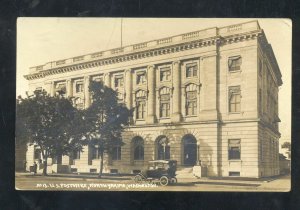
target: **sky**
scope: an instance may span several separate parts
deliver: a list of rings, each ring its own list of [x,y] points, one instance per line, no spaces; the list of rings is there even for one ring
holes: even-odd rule
[[[28,90],[28,83],[23,76],[29,73],[29,67],[45,64],[50,61],[59,60],[114,48],[121,47],[121,18],[18,18],[17,23],[17,95],[25,96],[25,91]],[[122,44],[124,46],[180,34],[212,27],[220,27],[249,21],[254,19],[212,19],[190,18],[179,18],[175,19],[165,18],[123,18],[122,23]],[[261,27],[264,31],[268,40],[272,47],[280,69],[282,74],[283,85],[279,89],[279,116],[281,120],[279,127],[282,136],[279,142],[290,141],[291,137],[291,54],[292,32],[292,22],[288,19],[257,19]]]

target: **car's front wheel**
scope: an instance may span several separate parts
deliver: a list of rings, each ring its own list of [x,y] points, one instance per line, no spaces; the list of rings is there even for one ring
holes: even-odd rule
[[[167,186],[169,182],[169,181],[168,177],[164,176],[163,175],[160,179],[160,184],[163,186]]]
[[[171,177],[171,183],[173,184],[177,183],[177,178],[173,177],[172,179]]]
[[[134,177],[134,181],[137,183],[141,183],[143,180],[142,176],[141,175],[137,175]]]

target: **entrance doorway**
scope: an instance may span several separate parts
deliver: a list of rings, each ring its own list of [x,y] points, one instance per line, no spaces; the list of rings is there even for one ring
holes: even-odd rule
[[[186,135],[182,138],[183,146],[183,164],[187,166],[193,166],[196,164],[197,160],[197,143],[196,139],[193,135],[189,134],[187,135]]]
[[[159,160],[169,160],[170,158],[170,147],[168,139],[166,136],[159,136],[156,141],[157,157],[156,159]]]

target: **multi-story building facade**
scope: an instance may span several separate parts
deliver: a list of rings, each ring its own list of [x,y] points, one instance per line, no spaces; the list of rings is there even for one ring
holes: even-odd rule
[[[29,80],[29,90],[44,89],[52,95],[59,91],[74,99],[74,104],[80,108],[86,108],[91,104],[88,87],[91,80],[103,81],[105,85],[117,91],[119,100],[135,110],[132,124],[123,132],[124,146],[114,148],[112,152],[105,155],[104,172],[134,173],[146,167],[148,161],[158,159],[175,159],[181,168],[195,165],[199,159],[202,165],[207,167],[207,176],[231,176],[260,177],[280,174],[278,156],[280,134],[278,128],[278,88],[282,83],[280,70],[272,49],[257,21],[245,23],[218,28],[216,27],[110,50],[47,63],[43,65],[30,68],[30,73],[24,77]],[[99,156],[96,149],[90,146],[85,146],[83,152],[78,152],[71,157],[65,156],[56,161],[64,165],[70,165],[73,171],[82,172],[99,172]],[[29,167],[38,156],[38,148],[29,145],[26,156]]]

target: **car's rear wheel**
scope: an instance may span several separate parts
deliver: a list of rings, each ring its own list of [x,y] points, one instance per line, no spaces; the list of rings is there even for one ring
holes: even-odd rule
[[[163,186],[167,186],[169,182],[169,181],[168,177],[164,176],[163,175],[160,179],[160,184]]]
[[[141,175],[137,175],[134,177],[134,181],[137,183],[141,183],[143,181],[143,177],[142,179]]]

